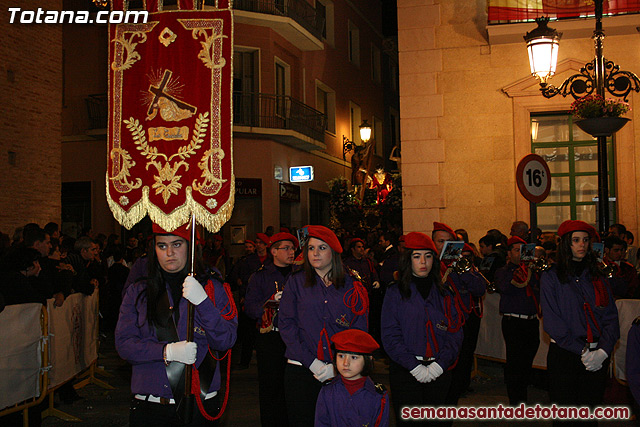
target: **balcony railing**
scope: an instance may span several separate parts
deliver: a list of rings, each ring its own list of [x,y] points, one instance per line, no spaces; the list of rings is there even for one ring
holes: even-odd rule
[[[107,127],[107,111],[108,107],[107,96],[106,94],[95,94],[93,95],[89,95],[85,100],[89,121],[89,129],[103,129]]]
[[[318,141],[324,142],[324,133],[327,127],[327,118],[325,114],[308,106],[303,103],[288,96],[282,96],[266,94],[242,93],[236,92],[233,97],[234,107],[234,125],[278,129],[286,129],[293,130]]]
[[[323,29],[325,24],[324,19],[316,14],[316,9],[304,0],[235,0],[233,4],[234,9],[267,14],[290,17],[317,38],[322,40]]]
[[[318,141],[324,142],[324,133],[327,127],[327,117],[322,113],[289,96],[280,96],[267,94],[237,93],[233,94],[234,125],[278,129],[292,130]],[[95,94],[85,98],[89,119],[90,129],[103,129],[107,127],[107,94]]]

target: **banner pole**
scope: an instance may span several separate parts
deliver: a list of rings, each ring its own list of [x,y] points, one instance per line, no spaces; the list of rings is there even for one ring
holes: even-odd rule
[[[185,370],[185,387],[184,392],[185,394],[182,407],[183,421],[187,424],[191,422],[193,413],[194,403],[194,396],[191,391],[193,365],[186,365]],[[195,213],[192,212],[191,217],[191,239],[190,252],[191,264],[189,276],[195,277],[196,247],[197,243],[196,238],[196,222]],[[186,340],[193,343],[194,337],[194,313],[195,307],[190,301],[188,305],[187,332]]]

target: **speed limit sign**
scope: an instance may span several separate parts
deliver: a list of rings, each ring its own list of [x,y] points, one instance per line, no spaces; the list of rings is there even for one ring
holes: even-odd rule
[[[545,160],[540,156],[536,154],[529,154],[519,162],[516,173],[516,179],[518,187],[522,195],[528,200],[533,203],[539,203],[545,200],[549,193],[551,188],[551,176],[549,168]]]

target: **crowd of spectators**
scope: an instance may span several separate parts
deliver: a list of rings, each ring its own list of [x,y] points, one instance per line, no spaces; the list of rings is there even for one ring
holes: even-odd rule
[[[99,292],[101,320],[100,325],[102,333],[109,333],[115,329],[122,297],[127,286],[146,275],[146,257],[148,237],[141,232],[122,243],[118,235],[94,234],[92,230],[86,228],[77,239],[61,234],[58,224],[51,222],[42,227],[38,224],[30,223],[16,229],[11,237],[0,232],[0,312],[5,305],[37,302],[44,304],[52,298],[54,306],[63,306],[67,297],[76,292],[88,295]],[[202,251],[205,267],[216,270],[231,286],[240,317],[234,369],[246,369],[252,357],[254,344],[257,335],[256,320],[246,316],[243,309],[244,299],[251,275],[264,265],[274,227],[268,227],[264,233],[257,233],[254,239],[244,241],[244,255],[232,259],[220,233],[205,235]],[[374,230],[358,235],[342,236],[344,266],[357,272],[369,294],[370,308],[369,329],[374,338],[380,341],[380,319],[385,291],[393,281],[398,279],[396,273],[404,247],[404,239],[401,230]],[[484,276],[489,284],[493,283],[497,271],[509,261],[507,242],[511,236],[536,245],[536,258],[545,259],[547,265],[555,262],[559,239],[555,232],[543,232],[538,228],[530,228],[524,221],[514,221],[508,236],[497,229],[488,230],[478,241],[477,245],[469,240],[468,233],[463,229],[455,229],[455,238],[466,243],[463,253]],[[598,236],[604,247],[600,267],[607,276],[621,278],[617,283],[625,283],[612,291],[615,298],[640,298],[638,246],[634,245],[634,235],[621,224],[613,224],[605,236]],[[297,235],[297,230],[281,227],[280,231]],[[301,264],[299,248],[296,254],[296,263]]]

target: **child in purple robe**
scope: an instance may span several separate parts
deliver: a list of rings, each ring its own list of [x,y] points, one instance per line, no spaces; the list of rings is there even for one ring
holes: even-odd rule
[[[376,341],[366,332],[356,329],[350,329],[334,334],[331,338],[334,357],[334,363],[339,375],[321,389],[316,406],[315,419],[315,427],[334,426],[347,427],[364,425],[382,427],[389,425],[389,407],[388,394],[381,384],[374,384],[369,375],[373,370],[373,361],[372,352],[380,347]]]

